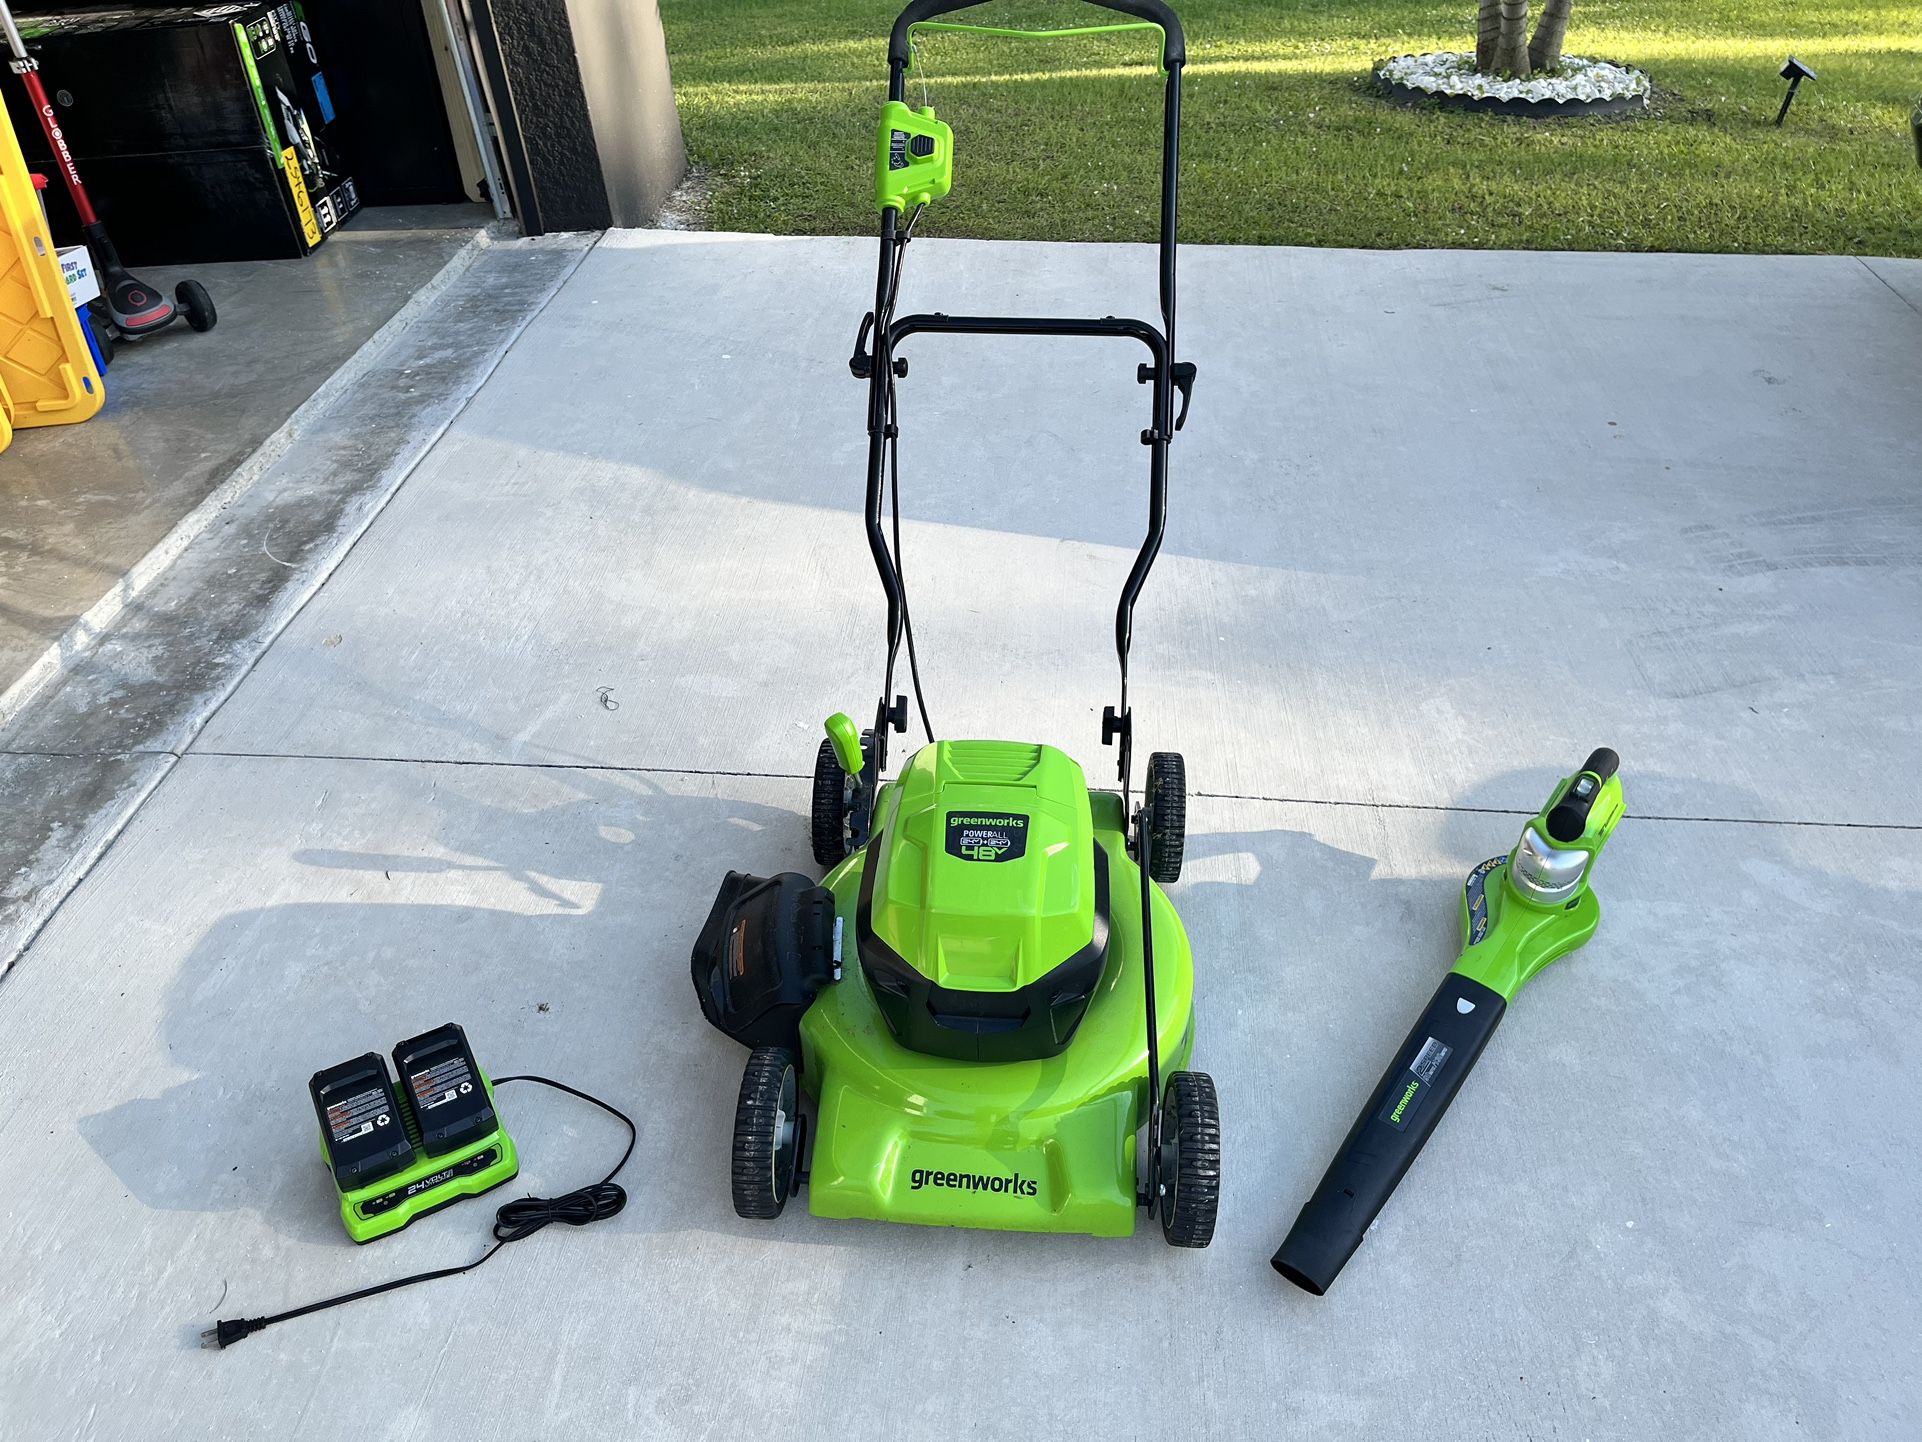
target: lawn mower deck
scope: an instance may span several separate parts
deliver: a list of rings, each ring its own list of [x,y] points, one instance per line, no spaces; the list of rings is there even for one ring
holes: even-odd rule
[[[1116,792],[1087,790],[1078,764],[1052,748],[993,742],[943,742],[921,749],[881,794],[877,842],[852,854],[826,878],[849,956],[841,982],[824,990],[800,1020],[801,1082],[817,1109],[807,1194],[814,1215],[1035,1231],[1131,1235],[1139,1205],[1135,1139],[1148,1114],[1138,869],[1128,854],[1122,799]],[[1185,1066],[1193,1043],[1192,961],[1181,921],[1158,887],[1152,893],[1160,1066],[1172,1072]],[[1019,781],[980,781],[980,768],[1023,776]],[[1057,784],[1052,792],[1027,783],[1038,774]],[[919,1026],[915,1049],[898,1039]],[[889,941],[914,954],[906,963]]]

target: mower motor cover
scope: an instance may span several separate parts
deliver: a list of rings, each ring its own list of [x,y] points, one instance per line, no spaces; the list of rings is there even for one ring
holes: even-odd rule
[[[818,993],[839,977],[833,894],[799,873],[782,873],[770,879],[729,871],[692,951],[691,975],[703,1013],[712,1025],[748,1047],[782,1046],[799,1055],[799,1020]]]
[[[862,878],[855,926],[863,974],[896,1040],[913,1051],[992,1063],[1057,1056],[1071,1041],[1106,967],[1109,935],[1108,869],[1098,858],[1086,779],[1075,760],[1053,747],[994,741],[958,741],[931,744],[916,754],[886,793]]]

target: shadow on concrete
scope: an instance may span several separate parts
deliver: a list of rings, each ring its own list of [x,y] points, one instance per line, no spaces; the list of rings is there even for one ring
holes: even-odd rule
[[[269,905],[224,915],[183,960],[158,1021],[170,1059],[186,1076],[164,1091],[80,1119],[81,1134],[122,1185],[149,1207],[183,1212],[253,1211],[288,1240],[349,1246],[317,1147],[305,1083],[312,1071],[451,1019],[463,1023],[490,1072],[536,1071],[582,1087],[630,1111],[640,1134],[626,1184],[648,1197],[618,1224],[629,1230],[759,1232],[732,1215],[725,1158],[744,1051],[702,1021],[687,975],[687,952],[724,871],[811,870],[804,815],[732,796],[679,796],[636,776],[556,769],[567,799],[535,809],[477,800],[465,786],[434,788],[433,855],[308,846],[290,853],[292,867],[336,873],[348,900]],[[1374,863],[1291,830],[1196,835],[1189,852],[1203,870],[1213,858],[1236,857],[1233,873],[1174,888],[1196,950],[1201,1046],[1195,1065],[1216,1071],[1230,1097],[1241,1093],[1240,1060],[1264,1055],[1280,963],[1291,948],[1248,945],[1247,938],[1302,933],[1301,898],[1352,893],[1367,884]],[[519,1087],[503,1092],[503,1111],[523,1151],[523,1176],[483,1210],[463,1209],[474,1229],[507,1196],[583,1185],[619,1153],[619,1126],[567,1098]],[[487,893],[493,905],[379,901],[381,893],[443,883],[451,893]],[[1415,906],[1417,884],[1390,883],[1369,901],[1399,914]],[[848,1242],[844,1228],[819,1228],[790,1214],[788,1240]],[[1060,1238],[1007,1239],[1006,1248],[1044,1247]],[[768,783],[804,801],[804,781]]]

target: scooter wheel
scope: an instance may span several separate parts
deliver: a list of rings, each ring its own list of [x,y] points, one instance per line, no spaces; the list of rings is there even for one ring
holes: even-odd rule
[[[175,290],[175,302],[192,330],[203,333],[212,330],[217,322],[217,311],[209,294],[200,283],[190,280],[180,281]]]
[[[1179,879],[1183,865],[1185,845],[1185,764],[1180,753],[1155,752],[1149,756],[1145,789],[1145,803],[1149,811],[1151,844],[1150,875],[1158,883],[1171,884]]]
[[[811,835],[813,856],[822,867],[836,867],[851,851],[848,823],[848,778],[830,741],[824,739],[820,744],[815,763],[811,810]]]
[[[112,322],[90,305],[86,310],[87,323],[100,354],[103,366],[110,365],[114,357],[117,335]]]
[[[751,1052],[743,1075],[735,1119],[732,1152],[732,1190],[735,1209],[742,1218],[767,1219],[778,1217],[798,1183],[804,1130],[800,1112],[797,1070],[793,1054],[781,1047],[758,1047]]]
[[[1176,1072],[1168,1079],[1161,1117],[1161,1174],[1158,1180],[1160,1218],[1166,1241],[1176,1247],[1201,1248],[1208,1246],[1214,1234],[1220,1189],[1221,1165],[1221,1139],[1217,1097],[1212,1078],[1201,1072]]]

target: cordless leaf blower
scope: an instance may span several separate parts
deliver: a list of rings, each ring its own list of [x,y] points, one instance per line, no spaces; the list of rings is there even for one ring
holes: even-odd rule
[[[1463,951],[1385,1072],[1308,1202],[1271,1262],[1281,1275],[1319,1297],[1330,1287],[1437,1126],[1516,995],[1539,970],[1587,942],[1600,921],[1600,905],[1590,886],[1595,861],[1625,811],[1615,751],[1596,749],[1578,772],[1559,781],[1546,807],[1527,822],[1512,853],[1484,861],[1470,872],[1461,893]]]
[[[58,169],[78,217],[100,281],[101,296],[113,327],[125,338],[142,337],[183,318],[194,331],[206,332],[217,323],[217,313],[207,290],[197,281],[185,280],[178,284],[172,301],[162,291],[128,272],[89,198],[55,110],[38,73],[38,62],[31,56],[5,0],[0,0],[0,19],[11,54],[10,68],[20,77],[51,148]]]

